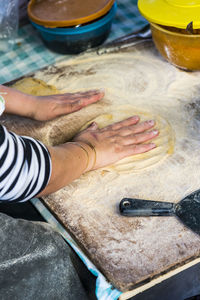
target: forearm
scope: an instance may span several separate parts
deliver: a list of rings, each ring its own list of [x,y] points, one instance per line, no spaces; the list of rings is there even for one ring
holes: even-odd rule
[[[0,166],[1,164],[0,173],[0,201],[17,202],[29,200],[34,197],[43,190],[46,186],[48,184],[51,172],[51,161],[49,153],[46,147],[40,142],[29,137],[22,137],[7,131],[5,127],[0,126]]]
[[[32,138],[28,137],[19,136],[11,132],[8,132],[5,127],[0,125],[0,197],[0,201],[15,202],[19,202],[28,200],[37,196],[43,196],[55,192],[59,189],[62,188],[92,168],[95,160],[95,156],[93,151],[87,144],[74,142],[47,148],[40,142]]]
[[[95,158],[95,154],[89,146],[83,143],[68,143],[54,147],[48,147],[50,153],[52,166],[52,172],[49,183],[43,191],[37,196],[40,197],[52,193],[69,184],[74,180],[78,178],[84,173],[88,171],[92,168]]]
[[[21,116],[32,117],[35,105],[34,97],[30,95],[25,94],[15,89],[7,87],[3,85],[0,85],[0,92],[5,100],[5,112],[7,113],[19,115]]]

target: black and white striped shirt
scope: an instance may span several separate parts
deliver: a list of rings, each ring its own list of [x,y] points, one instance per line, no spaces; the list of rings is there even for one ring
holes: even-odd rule
[[[8,132],[6,128],[0,125],[0,202],[10,201],[15,202],[20,202],[28,200],[32,198],[42,191],[46,186],[49,180],[51,172],[51,162],[50,155],[46,147],[40,142],[32,138],[23,136],[19,136],[11,132]]]

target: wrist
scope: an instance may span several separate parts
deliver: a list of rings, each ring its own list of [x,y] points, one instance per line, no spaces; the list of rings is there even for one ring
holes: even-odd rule
[[[70,143],[60,144],[62,145],[52,146],[48,147],[50,154],[52,166],[52,171],[49,183],[48,185],[42,193],[46,195],[56,191],[57,190],[66,186],[70,183],[81,176],[82,174],[86,172],[86,168],[88,163],[88,156],[82,148],[75,143]]]
[[[85,173],[94,169],[96,161],[96,151],[94,147],[93,147],[91,143],[83,141],[75,141],[77,140],[73,141],[66,144],[72,144],[80,148],[84,153],[87,160],[85,166],[84,173]]]
[[[37,115],[38,99],[37,99],[38,97],[33,95],[27,94],[20,92],[18,93],[21,93],[17,95],[19,99],[19,101],[16,101],[17,106],[18,107],[14,109],[17,110],[17,114],[15,111],[15,114],[23,116],[36,120]]]
[[[37,116],[39,108],[39,103],[38,98],[40,97],[31,95],[26,95],[26,99],[28,103],[27,109],[26,114],[27,112],[26,116],[32,119],[36,120],[38,119]]]
[[[35,97],[31,95],[25,94],[15,89],[10,88],[2,85],[0,85],[0,92],[2,92],[5,100],[5,112],[8,113],[33,118],[34,113],[35,101]]]

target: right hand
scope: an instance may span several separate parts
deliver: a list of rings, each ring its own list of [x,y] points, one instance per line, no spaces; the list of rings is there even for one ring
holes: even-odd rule
[[[32,114],[32,118],[36,120],[43,121],[51,120],[59,116],[69,114],[79,110],[86,106],[96,102],[102,99],[104,95],[104,89],[98,90],[91,90],[84,92],[67,93],[61,94],[52,95],[44,96],[32,96],[32,100],[34,104],[31,108]]]
[[[73,141],[80,143],[86,148],[89,154],[89,162],[88,167],[86,171],[97,169],[114,163],[128,156],[134,155],[146,152],[156,147],[157,146],[149,141],[156,137],[157,137],[159,133],[157,129],[150,130],[155,126],[155,122],[151,120],[143,122],[139,122],[139,116],[134,116],[125,120],[113,124],[101,129],[100,130],[95,122],[91,124],[88,128],[82,131],[74,137]],[[90,144],[95,148],[96,154],[96,161],[95,158],[95,152],[87,145]]]

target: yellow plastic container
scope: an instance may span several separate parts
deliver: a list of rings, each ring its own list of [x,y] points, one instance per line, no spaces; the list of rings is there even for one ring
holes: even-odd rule
[[[150,22],[160,24],[160,25],[171,26],[179,28],[183,28],[185,29],[190,22],[193,22],[193,28],[200,28],[200,0],[138,0],[138,6],[139,10],[144,17]]]
[[[169,62],[178,67],[187,70],[200,70],[200,0],[138,0],[138,7],[142,15],[150,22],[153,40],[157,48],[163,57],[169,61]],[[186,30],[190,22],[192,26],[190,29],[191,31]]]

